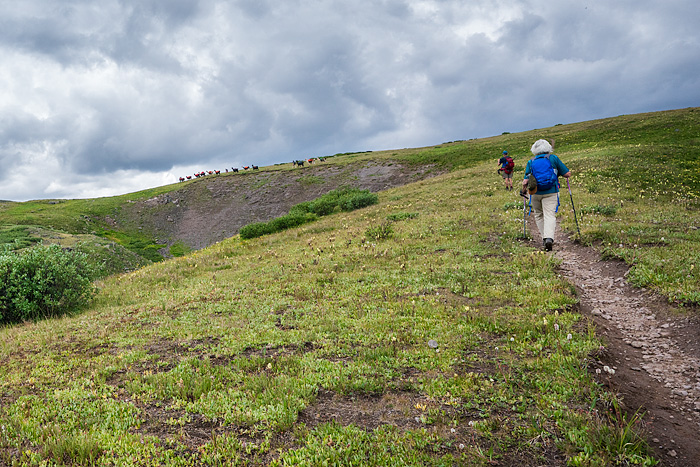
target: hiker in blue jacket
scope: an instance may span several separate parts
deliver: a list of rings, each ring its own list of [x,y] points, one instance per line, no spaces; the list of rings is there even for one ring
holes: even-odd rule
[[[530,196],[530,202],[538,229],[542,235],[544,250],[551,251],[553,246],[556,223],[556,215],[559,205],[559,188],[558,177],[562,176],[568,179],[572,173],[556,155],[552,154],[553,149],[550,143],[543,139],[539,139],[532,145],[531,151],[535,157],[527,162],[522,188],[521,195],[525,196],[526,191]]]

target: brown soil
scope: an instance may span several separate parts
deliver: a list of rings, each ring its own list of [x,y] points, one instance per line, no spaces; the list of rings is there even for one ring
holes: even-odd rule
[[[573,242],[559,230],[555,239],[554,255],[561,260],[560,272],[579,292],[581,313],[595,323],[597,331],[604,342],[604,347],[591,364],[591,372],[601,384],[620,395],[630,418],[638,411],[643,414],[642,424],[649,434],[648,440],[663,466],[700,466],[700,345],[700,321],[696,310],[679,309],[670,305],[667,300],[648,291],[632,287],[626,282],[627,264],[617,261],[604,261],[594,249]],[[530,231],[538,240],[532,242],[541,245],[534,222],[530,221]],[[614,369],[614,374],[605,371],[604,366]]]

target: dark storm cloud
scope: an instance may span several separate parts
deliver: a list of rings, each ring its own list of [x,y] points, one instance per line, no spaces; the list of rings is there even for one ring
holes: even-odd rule
[[[22,2],[0,2],[0,52],[5,60],[0,70],[0,165],[0,199],[89,196],[116,194],[174,180],[182,171],[253,163],[264,165],[299,157],[349,151],[417,146],[622,114],[699,105],[699,35],[695,24],[700,8],[693,0],[594,2],[527,0],[457,2],[448,0],[339,2],[335,1],[209,0],[140,0],[70,1],[26,0]],[[42,167],[42,177],[25,175]]]

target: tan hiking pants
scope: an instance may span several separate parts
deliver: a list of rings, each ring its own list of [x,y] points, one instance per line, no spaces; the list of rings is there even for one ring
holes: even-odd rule
[[[556,223],[556,213],[559,202],[558,193],[550,193],[552,194],[539,195],[535,194],[530,196],[532,197],[531,204],[536,224],[543,238],[554,238]]]

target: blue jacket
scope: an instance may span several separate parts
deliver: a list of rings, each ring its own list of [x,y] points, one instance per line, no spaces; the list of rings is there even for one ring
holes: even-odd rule
[[[554,154],[550,154],[549,159],[555,172],[558,176],[565,174],[569,172],[569,170],[563,162]],[[547,190],[537,191],[536,194],[539,195],[555,193],[559,192],[559,188],[558,185]],[[524,179],[527,179],[532,172],[531,164],[533,159],[529,160],[526,166],[525,170]]]

